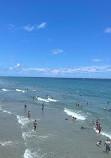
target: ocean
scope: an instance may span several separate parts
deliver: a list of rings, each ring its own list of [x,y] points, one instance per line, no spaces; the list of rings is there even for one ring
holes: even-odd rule
[[[16,77],[0,77],[0,145],[0,158],[111,158],[111,153],[106,153],[105,150],[104,143],[106,139],[111,139],[111,79],[90,79],[56,78]],[[90,122],[98,120],[102,126],[102,130],[100,134],[98,132],[95,125],[92,125]],[[34,120],[37,120],[37,127],[35,132],[33,126]],[[102,146],[100,147],[96,146],[96,142],[102,140]],[[30,111],[30,118],[28,118],[28,111]],[[27,108],[23,108],[25,104],[27,104]],[[44,102],[44,107],[42,111],[42,105]],[[85,129],[81,129],[81,127],[85,127]],[[104,108],[105,106],[107,106],[105,111]],[[75,116],[76,120],[73,119]]]

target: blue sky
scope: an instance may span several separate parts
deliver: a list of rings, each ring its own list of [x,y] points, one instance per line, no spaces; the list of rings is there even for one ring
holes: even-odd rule
[[[102,78],[111,78],[111,0],[9,0],[11,1],[2,0],[0,3],[0,75],[9,76],[23,76],[46,77],[63,77]]]

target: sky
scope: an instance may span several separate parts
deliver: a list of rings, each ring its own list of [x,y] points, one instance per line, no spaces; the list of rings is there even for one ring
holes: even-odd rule
[[[111,78],[111,0],[11,0],[9,1],[5,0],[1,0],[0,3],[0,76],[15,76],[38,77],[54,77],[77,78]]]

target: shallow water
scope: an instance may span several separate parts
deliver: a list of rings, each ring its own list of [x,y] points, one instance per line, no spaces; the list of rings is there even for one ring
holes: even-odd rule
[[[105,151],[104,142],[107,138],[111,138],[111,112],[103,109],[107,104],[107,109],[111,109],[111,80],[87,79],[71,79],[39,78],[5,77],[1,77],[0,82],[0,138],[2,145],[0,148],[0,154],[2,158],[44,158],[74,158],[72,157],[81,158],[92,158],[96,157],[101,158],[107,158],[111,157],[110,153],[108,154],[102,151]],[[91,125],[92,120],[97,121],[95,120],[99,119],[102,126],[102,131],[99,135],[95,130],[95,125]],[[37,130],[33,132],[33,124],[34,120],[37,120]],[[99,140],[103,141],[102,142],[102,147],[97,147],[95,143]],[[27,117],[27,113],[30,109],[31,113],[31,117],[29,118]],[[45,103],[44,110],[42,110],[42,105],[43,101]],[[24,110],[24,104],[27,104],[27,108]],[[77,119],[73,121],[72,117],[76,117]],[[81,129],[81,126],[88,128],[86,129]],[[83,106],[76,106],[76,103]],[[107,103],[109,100],[109,104]]]

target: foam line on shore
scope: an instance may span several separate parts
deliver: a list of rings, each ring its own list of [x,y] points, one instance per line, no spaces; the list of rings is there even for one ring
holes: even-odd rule
[[[108,133],[101,131],[100,134],[110,139],[111,139],[111,133]],[[99,133],[98,129],[97,131],[95,127],[94,130],[96,133]]]
[[[48,97],[48,99],[47,100],[51,102],[55,102],[59,101]]]
[[[24,127],[31,122],[35,120],[33,120],[31,118],[31,120],[27,118],[26,118],[23,116],[21,116],[17,115],[17,119],[19,124],[20,122],[22,129]]]
[[[15,90],[19,92],[25,93],[25,90],[17,89]]]
[[[2,91],[3,91],[5,92],[10,90],[6,89],[2,89]]]
[[[40,97],[37,97],[37,100],[45,102],[49,102],[49,100],[48,99],[44,99]]]
[[[67,115],[77,118],[79,120],[85,120],[86,118],[86,117],[73,111],[66,108],[65,107],[64,111]]]
[[[5,110],[4,111],[0,105],[0,110],[4,112],[5,113],[7,113],[11,115],[12,113],[9,111]]]
[[[25,150],[24,157],[25,158],[40,158],[35,151],[33,154],[28,148]]]
[[[6,141],[8,142],[2,142],[1,145],[4,146],[12,145],[12,142],[10,141]]]

